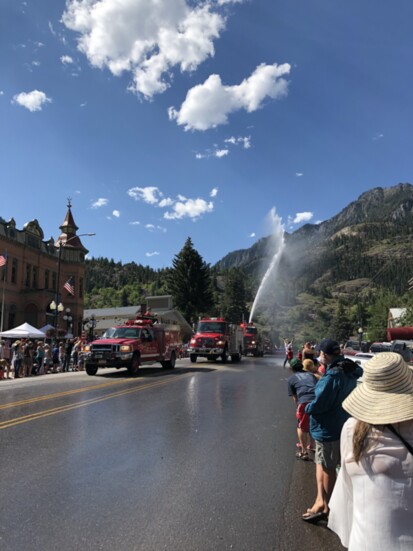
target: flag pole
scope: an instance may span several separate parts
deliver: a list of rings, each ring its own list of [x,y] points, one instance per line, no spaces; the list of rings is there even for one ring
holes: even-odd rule
[[[5,254],[6,261],[3,267],[3,281],[2,298],[1,317],[0,328],[0,332],[3,332],[4,309],[5,286],[6,275],[7,263],[7,256],[8,258],[7,252],[7,248]]]

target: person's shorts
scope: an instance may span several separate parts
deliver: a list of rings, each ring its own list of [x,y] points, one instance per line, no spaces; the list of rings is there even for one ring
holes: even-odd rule
[[[314,463],[322,465],[323,469],[331,470],[335,469],[340,463],[340,440],[325,442],[316,441],[316,447]]]
[[[296,412],[297,424],[298,428],[307,433],[310,431],[310,419],[309,415],[305,412],[306,403],[303,403],[298,405]]]

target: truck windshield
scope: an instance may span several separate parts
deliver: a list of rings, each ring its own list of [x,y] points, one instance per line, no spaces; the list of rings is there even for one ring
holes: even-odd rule
[[[140,338],[140,328],[132,327],[113,327],[108,329],[107,329],[105,333],[103,334],[103,338]]]
[[[226,332],[226,326],[227,324],[223,322],[199,322],[197,328],[197,332],[202,333],[216,333],[225,334]]]
[[[246,327],[246,333],[249,334],[256,335],[257,333],[257,328],[255,327]]]

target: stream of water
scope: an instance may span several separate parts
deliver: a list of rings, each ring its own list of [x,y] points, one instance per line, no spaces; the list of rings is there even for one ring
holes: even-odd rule
[[[275,281],[278,266],[285,246],[284,235],[284,228],[282,224],[281,219],[276,213],[275,208],[272,208],[269,214],[269,218],[272,230],[270,240],[270,246],[273,252],[273,257],[269,266],[264,276],[259,287],[252,306],[249,319],[249,323],[252,321],[255,311],[261,300],[265,297],[265,293],[269,288],[269,283]]]

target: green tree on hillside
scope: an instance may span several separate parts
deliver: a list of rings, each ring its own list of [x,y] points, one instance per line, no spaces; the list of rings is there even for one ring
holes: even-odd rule
[[[333,317],[331,325],[331,337],[332,337],[340,342],[344,342],[351,336],[354,331],[354,327],[353,323],[349,318],[343,302],[339,301],[338,305]]]
[[[182,249],[174,258],[172,262],[173,266],[170,270],[167,276],[168,287],[170,292],[173,296],[175,306],[180,310],[188,322],[192,323],[196,322],[200,314],[209,313],[212,306],[212,300],[210,280],[210,269],[208,264],[206,264],[200,255],[194,248],[191,238],[188,237]]]
[[[237,268],[233,268],[227,272],[225,279],[225,285],[224,294],[222,302],[222,313],[225,319],[234,323],[241,323],[247,314],[245,278],[243,271]]]

